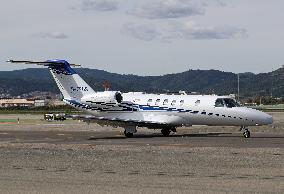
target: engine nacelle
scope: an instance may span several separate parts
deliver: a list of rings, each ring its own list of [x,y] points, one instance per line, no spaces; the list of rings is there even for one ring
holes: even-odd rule
[[[103,92],[96,92],[96,93],[85,96],[81,99],[82,102],[86,104],[93,105],[99,105],[97,106],[103,105],[101,106],[109,105],[113,105],[120,104],[123,100],[123,98],[121,92],[117,91],[105,91]]]

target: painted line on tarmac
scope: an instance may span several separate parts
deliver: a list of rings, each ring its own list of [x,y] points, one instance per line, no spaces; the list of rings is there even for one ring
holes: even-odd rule
[[[59,124],[53,123],[55,124],[37,124],[35,125],[44,126],[73,126],[77,125],[78,126],[82,126],[82,124],[75,124],[71,123],[67,124]]]

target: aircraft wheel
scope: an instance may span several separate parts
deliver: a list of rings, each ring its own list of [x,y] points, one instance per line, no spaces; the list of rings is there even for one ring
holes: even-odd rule
[[[243,136],[246,138],[250,138],[250,131],[247,129],[245,129],[244,133],[243,131]]]
[[[169,136],[171,131],[169,129],[165,128],[164,127],[161,131],[161,132],[163,135],[164,136],[168,137]]]
[[[133,137],[133,133],[128,132],[124,131],[124,133],[125,137],[129,138]]]

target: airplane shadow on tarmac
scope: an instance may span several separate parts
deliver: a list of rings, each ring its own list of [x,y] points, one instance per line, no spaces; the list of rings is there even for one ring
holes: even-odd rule
[[[161,137],[165,138],[178,137],[225,137],[227,138],[229,136],[219,136],[222,135],[231,135],[234,133],[211,133],[193,134],[175,134],[171,135],[168,137],[164,137],[163,135],[156,133],[157,134],[153,133],[155,134],[135,134],[133,137],[129,138],[126,137],[122,135],[121,136],[117,136],[101,137],[91,137],[87,140],[95,140],[112,139],[131,139],[148,138],[157,138]],[[238,136],[233,136],[236,137],[240,137]]]

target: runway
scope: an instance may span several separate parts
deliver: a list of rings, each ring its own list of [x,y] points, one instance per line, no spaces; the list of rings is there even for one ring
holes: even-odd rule
[[[132,138],[125,138],[120,128],[103,127],[70,121],[49,123],[39,120],[39,116],[24,115],[21,119],[21,123],[0,123],[0,193],[114,193],[246,193],[284,193],[284,146],[283,119],[282,112],[273,126],[252,128],[252,137],[246,140],[236,127],[208,127],[204,126],[188,128],[180,128],[177,133],[165,138],[158,131],[142,129]],[[17,118],[19,115],[6,115],[5,118]]]
[[[251,138],[245,139],[240,132],[223,132],[219,133],[217,132],[193,134],[187,133],[181,133],[173,134],[169,137],[164,137],[158,132],[144,134],[142,133],[135,134],[134,138],[125,138],[122,132],[112,131],[102,132],[78,131],[8,131],[2,130],[0,133],[0,142],[21,143],[41,143],[64,144],[79,144],[102,145],[119,145],[160,146],[173,146],[196,147],[221,147],[244,148],[284,148],[284,134],[254,133]]]

